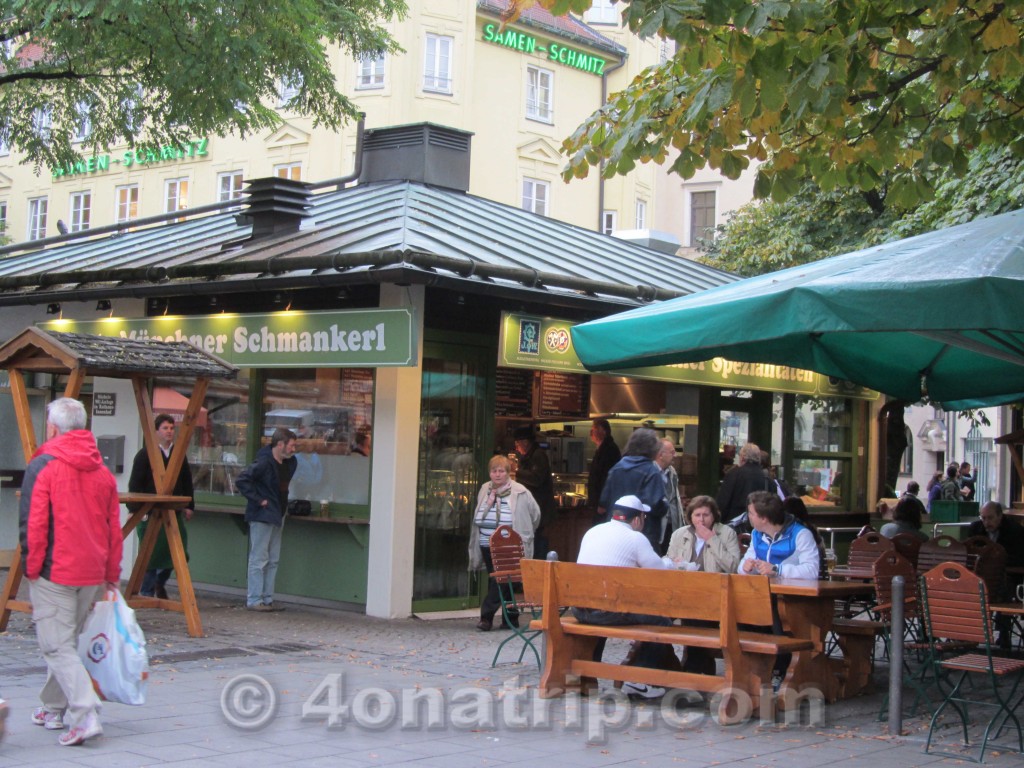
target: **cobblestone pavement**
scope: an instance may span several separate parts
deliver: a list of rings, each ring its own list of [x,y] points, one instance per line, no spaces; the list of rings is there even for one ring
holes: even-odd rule
[[[330,609],[291,605],[282,613],[245,612],[242,599],[207,593],[199,597],[205,638],[188,638],[182,615],[149,609],[139,612],[153,666],[147,704],[139,708],[107,703],[103,711],[104,735],[78,747],[59,747],[54,733],[29,723],[45,673],[28,616],[16,613],[0,639],[0,694],[11,704],[6,737],[0,745],[0,766],[214,766],[329,765],[334,767],[396,765],[460,768],[464,766],[539,766],[550,760],[561,766],[774,766],[817,768],[840,762],[884,768],[955,764],[961,761],[922,753],[927,720],[906,719],[904,736],[890,739],[877,717],[880,693],[825,707],[820,723],[786,725],[756,718],[741,726],[719,727],[700,705],[627,703],[608,688],[600,698],[542,700],[534,696],[539,675],[531,654],[520,664],[510,643],[498,667],[490,667],[495,648],[506,632],[475,632],[473,618],[382,620]],[[986,756],[987,764],[1020,766],[1020,756],[997,747]],[[878,689],[885,687],[886,667],[878,667]],[[625,649],[609,643],[609,659]],[[943,742],[952,744],[956,735],[943,731]]]

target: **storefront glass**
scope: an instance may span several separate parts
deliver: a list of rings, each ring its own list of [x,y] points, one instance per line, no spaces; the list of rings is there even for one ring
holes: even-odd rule
[[[791,491],[803,497],[814,512],[814,505],[824,508],[851,509],[851,471],[853,454],[852,401],[844,398],[815,398],[796,396],[794,424],[793,458],[792,471],[786,475],[791,479]]]

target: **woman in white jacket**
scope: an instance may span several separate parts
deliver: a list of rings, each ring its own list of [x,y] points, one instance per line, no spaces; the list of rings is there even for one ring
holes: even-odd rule
[[[539,506],[525,486],[512,480],[510,476],[510,463],[507,457],[496,454],[488,463],[490,481],[481,486],[472,520],[468,548],[470,570],[477,571],[486,567],[488,573],[494,572],[488,540],[499,525],[509,525],[522,537],[525,558],[532,558],[534,533],[539,523],[541,514]],[[476,626],[479,631],[490,631],[495,613],[499,611],[501,605],[497,582],[489,577],[487,593],[481,605],[479,621]],[[518,617],[510,615],[509,620],[517,626]]]
[[[667,554],[681,569],[725,573],[735,572],[741,556],[737,534],[732,528],[721,523],[721,514],[713,497],[701,495],[693,498],[687,505],[684,514],[685,525],[674,532],[671,538]]]

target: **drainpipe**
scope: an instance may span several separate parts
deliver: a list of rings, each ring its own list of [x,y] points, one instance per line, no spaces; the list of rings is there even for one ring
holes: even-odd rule
[[[608,75],[622,68],[625,64],[629,53],[624,53],[623,57],[617,65],[604,71],[601,77],[601,108],[606,104],[608,95]],[[603,216],[605,196],[605,181],[603,174],[599,174],[598,224],[597,229],[598,233],[603,233]]]

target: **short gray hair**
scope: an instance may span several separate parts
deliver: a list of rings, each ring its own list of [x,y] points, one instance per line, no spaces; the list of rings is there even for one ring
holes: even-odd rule
[[[79,401],[72,398],[65,397],[56,399],[47,405],[47,422],[55,427],[60,435],[73,430],[85,429],[87,422],[87,415],[83,404]]]
[[[749,442],[740,448],[739,453],[740,464],[753,464],[760,465],[761,461],[761,450],[756,444]]]
[[[661,445],[660,440],[657,434],[654,430],[647,428],[641,428],[634,431],[629,438],[623,451],[623,456],[642,456],[653,460],[657,455],[660,450]]]

